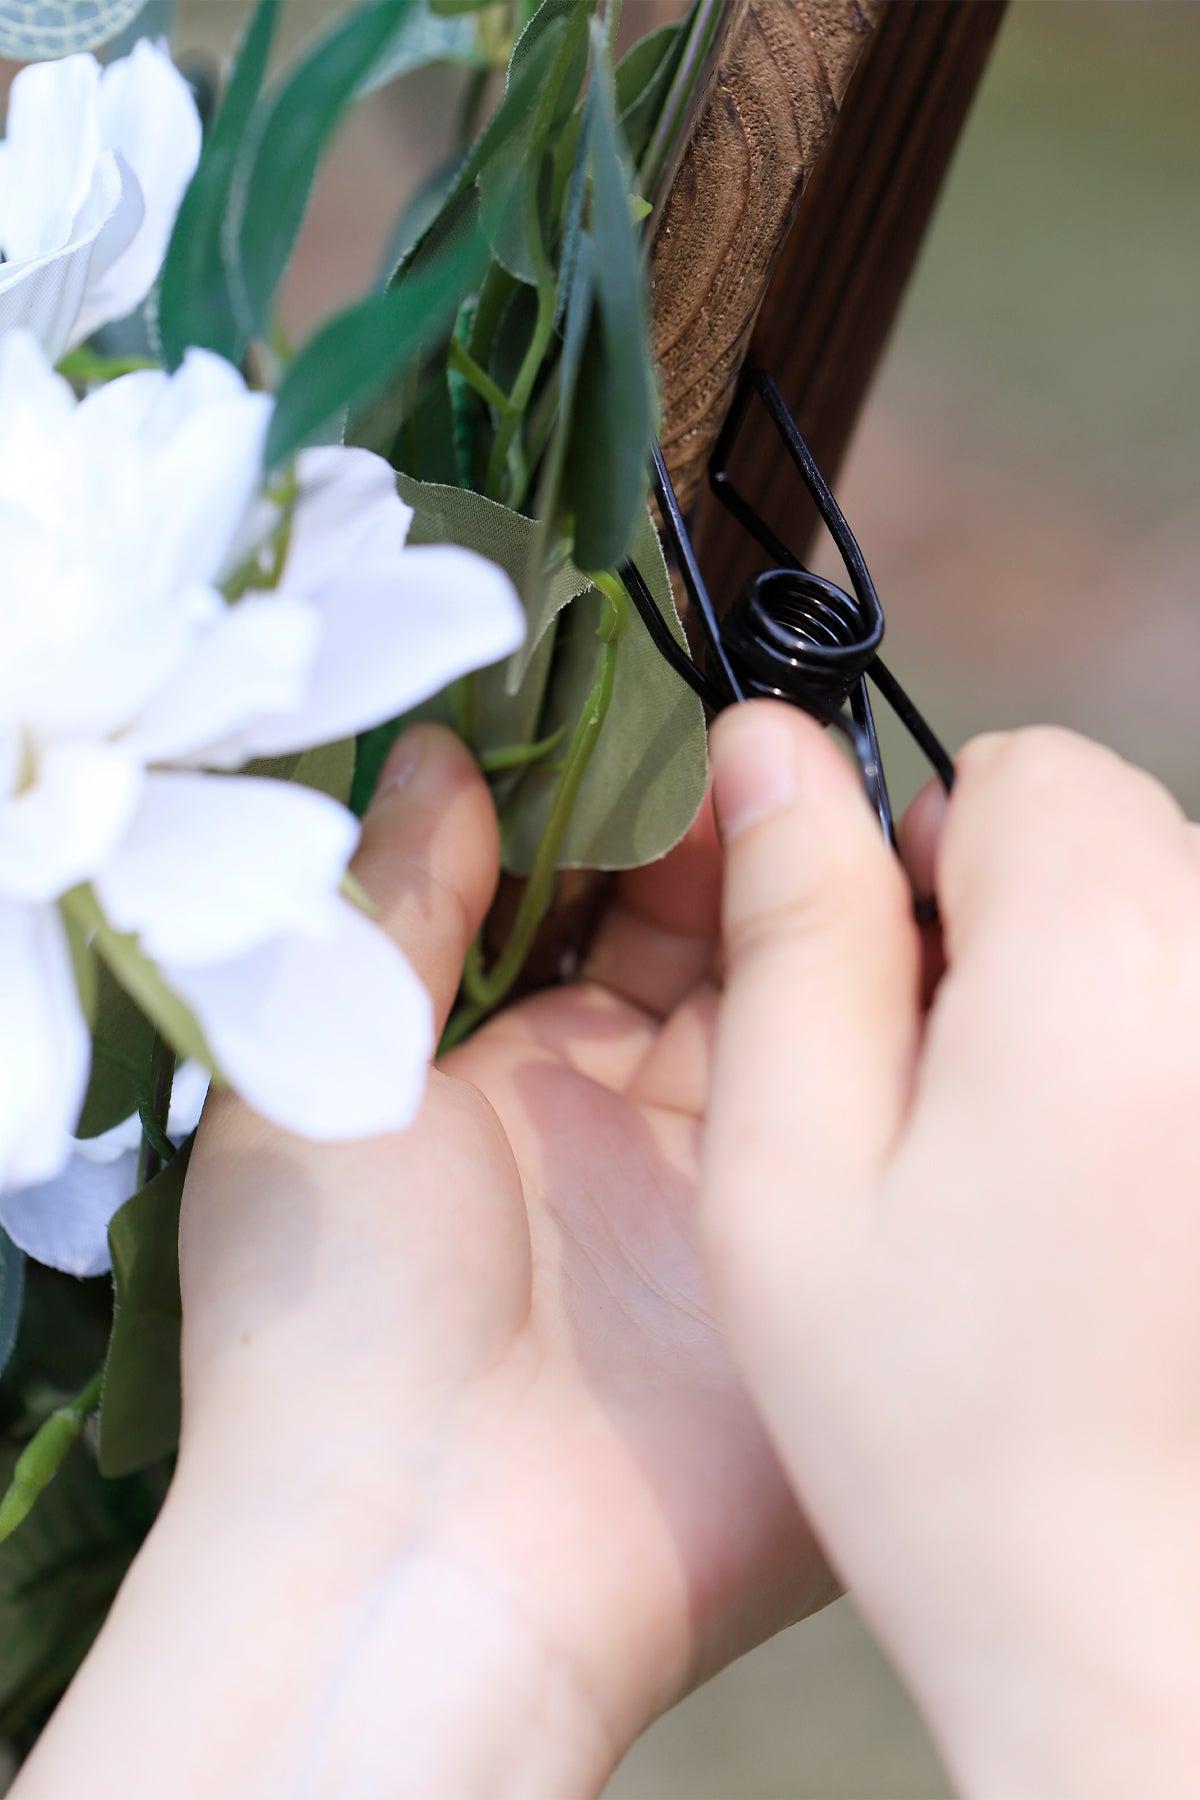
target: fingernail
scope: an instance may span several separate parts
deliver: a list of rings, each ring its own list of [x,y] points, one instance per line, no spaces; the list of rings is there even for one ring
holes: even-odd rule
[[[420,764],[424,751],[424,734],[418,729],[410,729],[401,735],[394,745],[385,762],[375,792],[375,798],[398,791],[408,785]]]
[[[788,721],[769,709],[755,705],[735,708],[724,715],[715,730],[712,743],[715,812],[722,836],[727,842],[752,825],[791,805],[796,798],[795,745]]]

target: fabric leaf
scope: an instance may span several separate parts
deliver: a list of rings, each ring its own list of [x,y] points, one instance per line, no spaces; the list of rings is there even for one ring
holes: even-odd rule
[[[234,179],[229,227],[225,237],[226,261],[240,327],[239,351],[250,337],[267,333],[272,302],[295,246],[320,160],[351,102],[388,58],[407,17],[407,0],[372,0],[342,16],[315,42],[267,102],[249,136]]]
[[[221,249],[235,168],[246,128],[261,87],[278,11],[278,0],[260,0],[239,50],[222,107],[208,132],[200,162],[181,204],[165,259],[157,302],[157,329],[166,368],[176,369],[189,345],[206,346],[234,361],[238,351],[240,334]]]
[[[582,784],[563,849],[562,866],[622,868],[661,857],[683,835],[702,801],[708,773],[703,708],[692,690],[666,665],[631,607],[619,640],[616,679],[610,711]],[[556,572],[529,617],[527,648],[533,653],[474,676],[477,751],[494,751],[547,736],[561,724],[572,725],[594,676],[599,597],[569,559]],[[397,485],[402,498],[415,510],[409,542],[452,542],[488,555],[517,579],[529,560],[537,525],[527,518],[471,492],[426,484],[401,476]],[[505,866],[513,872],[528,873],[553,790],[554,764],[551,758],[510,779],[502,794]],[[684,642],[654,524],[644,508],[634,536],[633,555],[673,632]],[[356,811],[364,807],[398,728],[392,724],[361,739],[353,800]],[[453,697],[444,694],[414,715],[454,723]]]
[[[388,383],[402,383],[452,320],[463,295],[482,271],[483,253],[478,236],[472,232],[420,268],[405,272],[405,278],[385,292],[372,294],[336,316],[321,328],[289,365],[278,392],[265,454],[268,469],[278,465],[349,409],[368,406]]]
[[[116,1213],[108,1228],[114,1281],[114,1319],[106,1363],[100,1415],[100,1467],[107,1478],[133,1473],[173,1453],[178,1441],[180,1418],[180,1336],[182,1316],[178,1262],[178,1235],[181,1202],[190,1146],[183,1146],[172,1160]]]

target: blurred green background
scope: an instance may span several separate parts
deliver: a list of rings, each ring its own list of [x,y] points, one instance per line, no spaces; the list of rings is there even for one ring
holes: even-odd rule
[[[839,496],[867,554],[889,614],[889,661],[953,746],[980,729],[1048,719],[1091,732],[1152,767],[1200,814],[1200,727],[1194,694],[1200,655],[1200,517],[1194,500],[1200,455],[1200,7],[1187,0],[1014,0],[955,164],[904,311],[839,484]],[[949,1791],[925,1735],[890,1670],[845,1601],[712,1682],[647,1734],[611,1783],[613,1800],[768,1800],[905,1800]],[[456,78],[436,71],[369,101],[346,130],[322,178],[291,279],[287,318],[298,331],[368,281],[403,198],[450,145]],[[242,0],[181,0],[176,46],[224,53],[247,10]],[[885,729],[885,746],[900,794],[924,776],[908,746]],[[287,32],[299,38],[329,7],[321,0],[288,0]],[[625,0],[628,26],[646,0]]]

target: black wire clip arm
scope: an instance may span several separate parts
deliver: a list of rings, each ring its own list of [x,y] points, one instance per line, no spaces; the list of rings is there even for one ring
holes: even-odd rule
[[[750,369],[743,377],[708,466],[713,493],[774,561],[746,584],[722,621],[718,619],[659,446],[653,448],[653,487],[667,541],[708,648],[705,667],[694,661],[672,635],[639,570],[629,561],[620,574],[657,649],[713,712],[753,697],[773,696],[796,704],[841,734],[852,751],[888,842],[896,843],[892,807],[881,761],[867,678],[886,699],[949,792],[955,778],[952,760],[928,723],[878,655],[886,621],[861,549],[772,378],[762,369]],[[850,580],[850,592],[809,570],[747,502],[728,473],[732,452],[754,395],[761,400],[838,551]]]

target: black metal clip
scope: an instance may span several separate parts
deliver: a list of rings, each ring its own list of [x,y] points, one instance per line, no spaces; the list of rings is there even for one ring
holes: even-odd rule
[[[666,537],[707,644],[706,667],[694,662],[669,631],[640,572],[629,562],[620,574],[657,649],[714,712],[746,698],[769,696],[791,701],[840,733],[851,749],[888,842],[896,843],[892,807],[881,760],[867,682],[869,677],[916,742],[948,791],[955,779],[952,760],[928,723],[878,655],[885,624],[882,606],[859,546],[771,376],[759,368],[745,373],[710,460],[709,481],[716,496],[775,562],[748,582],[723,620],[718,620],[660,449],[653,450],[653,485]],[[727,467],[753,395],[758,394],[836,546],[850,579],[851,592],[813,573],[770,528],[734,485]]]

